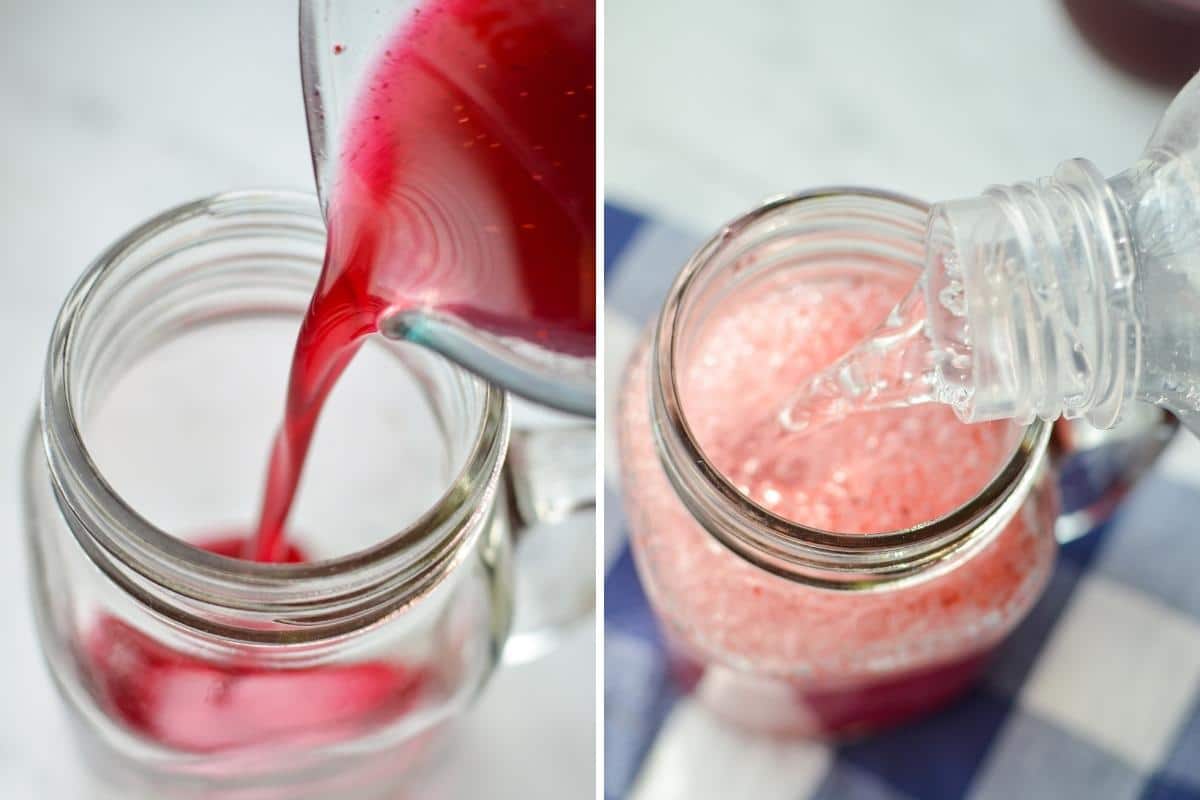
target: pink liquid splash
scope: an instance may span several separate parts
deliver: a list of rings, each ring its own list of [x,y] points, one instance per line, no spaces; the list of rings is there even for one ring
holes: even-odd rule
[[[619,417],[623,486],[639,572],[686,684],[709,707],[743,727],[779,735],[844,736],[894,724],[948,702],[970,685],[990,651],[1028,610],[1046,580],[1054,552],[1051,524],[1055,511],[1052,491],[1036,493],[994,540],[949,571],[922,582],[878,592],[837,592],[815,588],[767,573],[724,548],[687,512],[662,470],[648,417],[648,355],[644,347],[632,363]],[[747,496],[778,516],[819,529],[862,534],[898,530],[942,516],[969,500],[993,478],[1012,452],[1013,428],[1005,423],[961,425],[949,408],[940,405],[862,412],[811,430],[804,437],[754,423],[777,406],[779,397],[855,345],[884,318],[908,286],[902,281],[853,274],[808,283],[785,275],[718,307],[683,351],[685,362],[677,365],[684,412],[708,460]]]

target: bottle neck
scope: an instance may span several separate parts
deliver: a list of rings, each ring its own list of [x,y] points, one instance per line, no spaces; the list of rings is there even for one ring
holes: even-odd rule
[[[936,391],[940,399],[953,405],[964,420],[972,421],[1007,418],[1027,423],[1036,418],[1082,417],[1099,429],[1116,424],[1124,407],[1137,395],[1142,336],[1137,306],[1137,264],[1127,202],[1133,181],[1106,181],[1093,164],[1079,159],[1062,163],[1051,178],[991,188],[977,197],[937,204],[930,213],[925,288],[929,335],[933,344]]]

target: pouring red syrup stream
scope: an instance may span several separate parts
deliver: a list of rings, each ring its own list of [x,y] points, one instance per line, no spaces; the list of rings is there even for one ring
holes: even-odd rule
[[[595,212],[595,13],[593,0],[446,0],[425,7],[391,39],[351,114],[327,215],[328,245],[323,271],[298,337],[290,378],[285,420],[273,447],[257,536],[246,556],[265,561],[277,560],[285,547],[282,534],[322,404],[348,362],[388,310],[424,309],[450,315],[495,334],[518,337],[556,351],[575,355],[595,353],[594,224]]]
[[[225,536],[198,543],[213,553],[283,563],[303,563],[308,557],[284,536],[285,526],[321,407],[338,378],[384,313],[402,308],[445,313],[495,334],[519,337],[551,350],[574,355],[594,353],[595,78],[595,9],[593,0],[443,0],[425,4],[390,40],[350,118],[350,127],[328,209],[328,242],[324,267],[298,336],[291,368],[285,418],[273,445],[258,529],[253,537]],[[433,682],[433,669],[380,660],[296,670],[219,663],[176,652],[116,618],[101,617],[84,644],[97,691],[109,709],[132,728],[163,744],[191,751],[209,751],[301,736],[329,736],[341,726],[387,721],[414,708]]]

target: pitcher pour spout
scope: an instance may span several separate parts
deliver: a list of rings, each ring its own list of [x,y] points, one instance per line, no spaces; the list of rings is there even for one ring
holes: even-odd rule
[[[452,316],[427,310],[406,309],[388,312],[381,316],[378,327],[379,333],[390,340],[409,342],[431,349],[482,378],[532,402],[578,416],[595,417],[595,358],[573,356],[550,351],[517,337],[507,337],[477,329]]]

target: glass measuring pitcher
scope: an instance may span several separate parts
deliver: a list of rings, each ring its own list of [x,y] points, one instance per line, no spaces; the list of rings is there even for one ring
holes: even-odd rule
[[[365,206],[382,224],[405,282],[404,301],[379,319],[382,334],[429,347],[502,387],[544,405],[579,414],[595,414],[595,2],[463,3],[458,0],[396,0],[384,3],[301,0],[301,64],[313,165],[326,219],[332,232]]]

